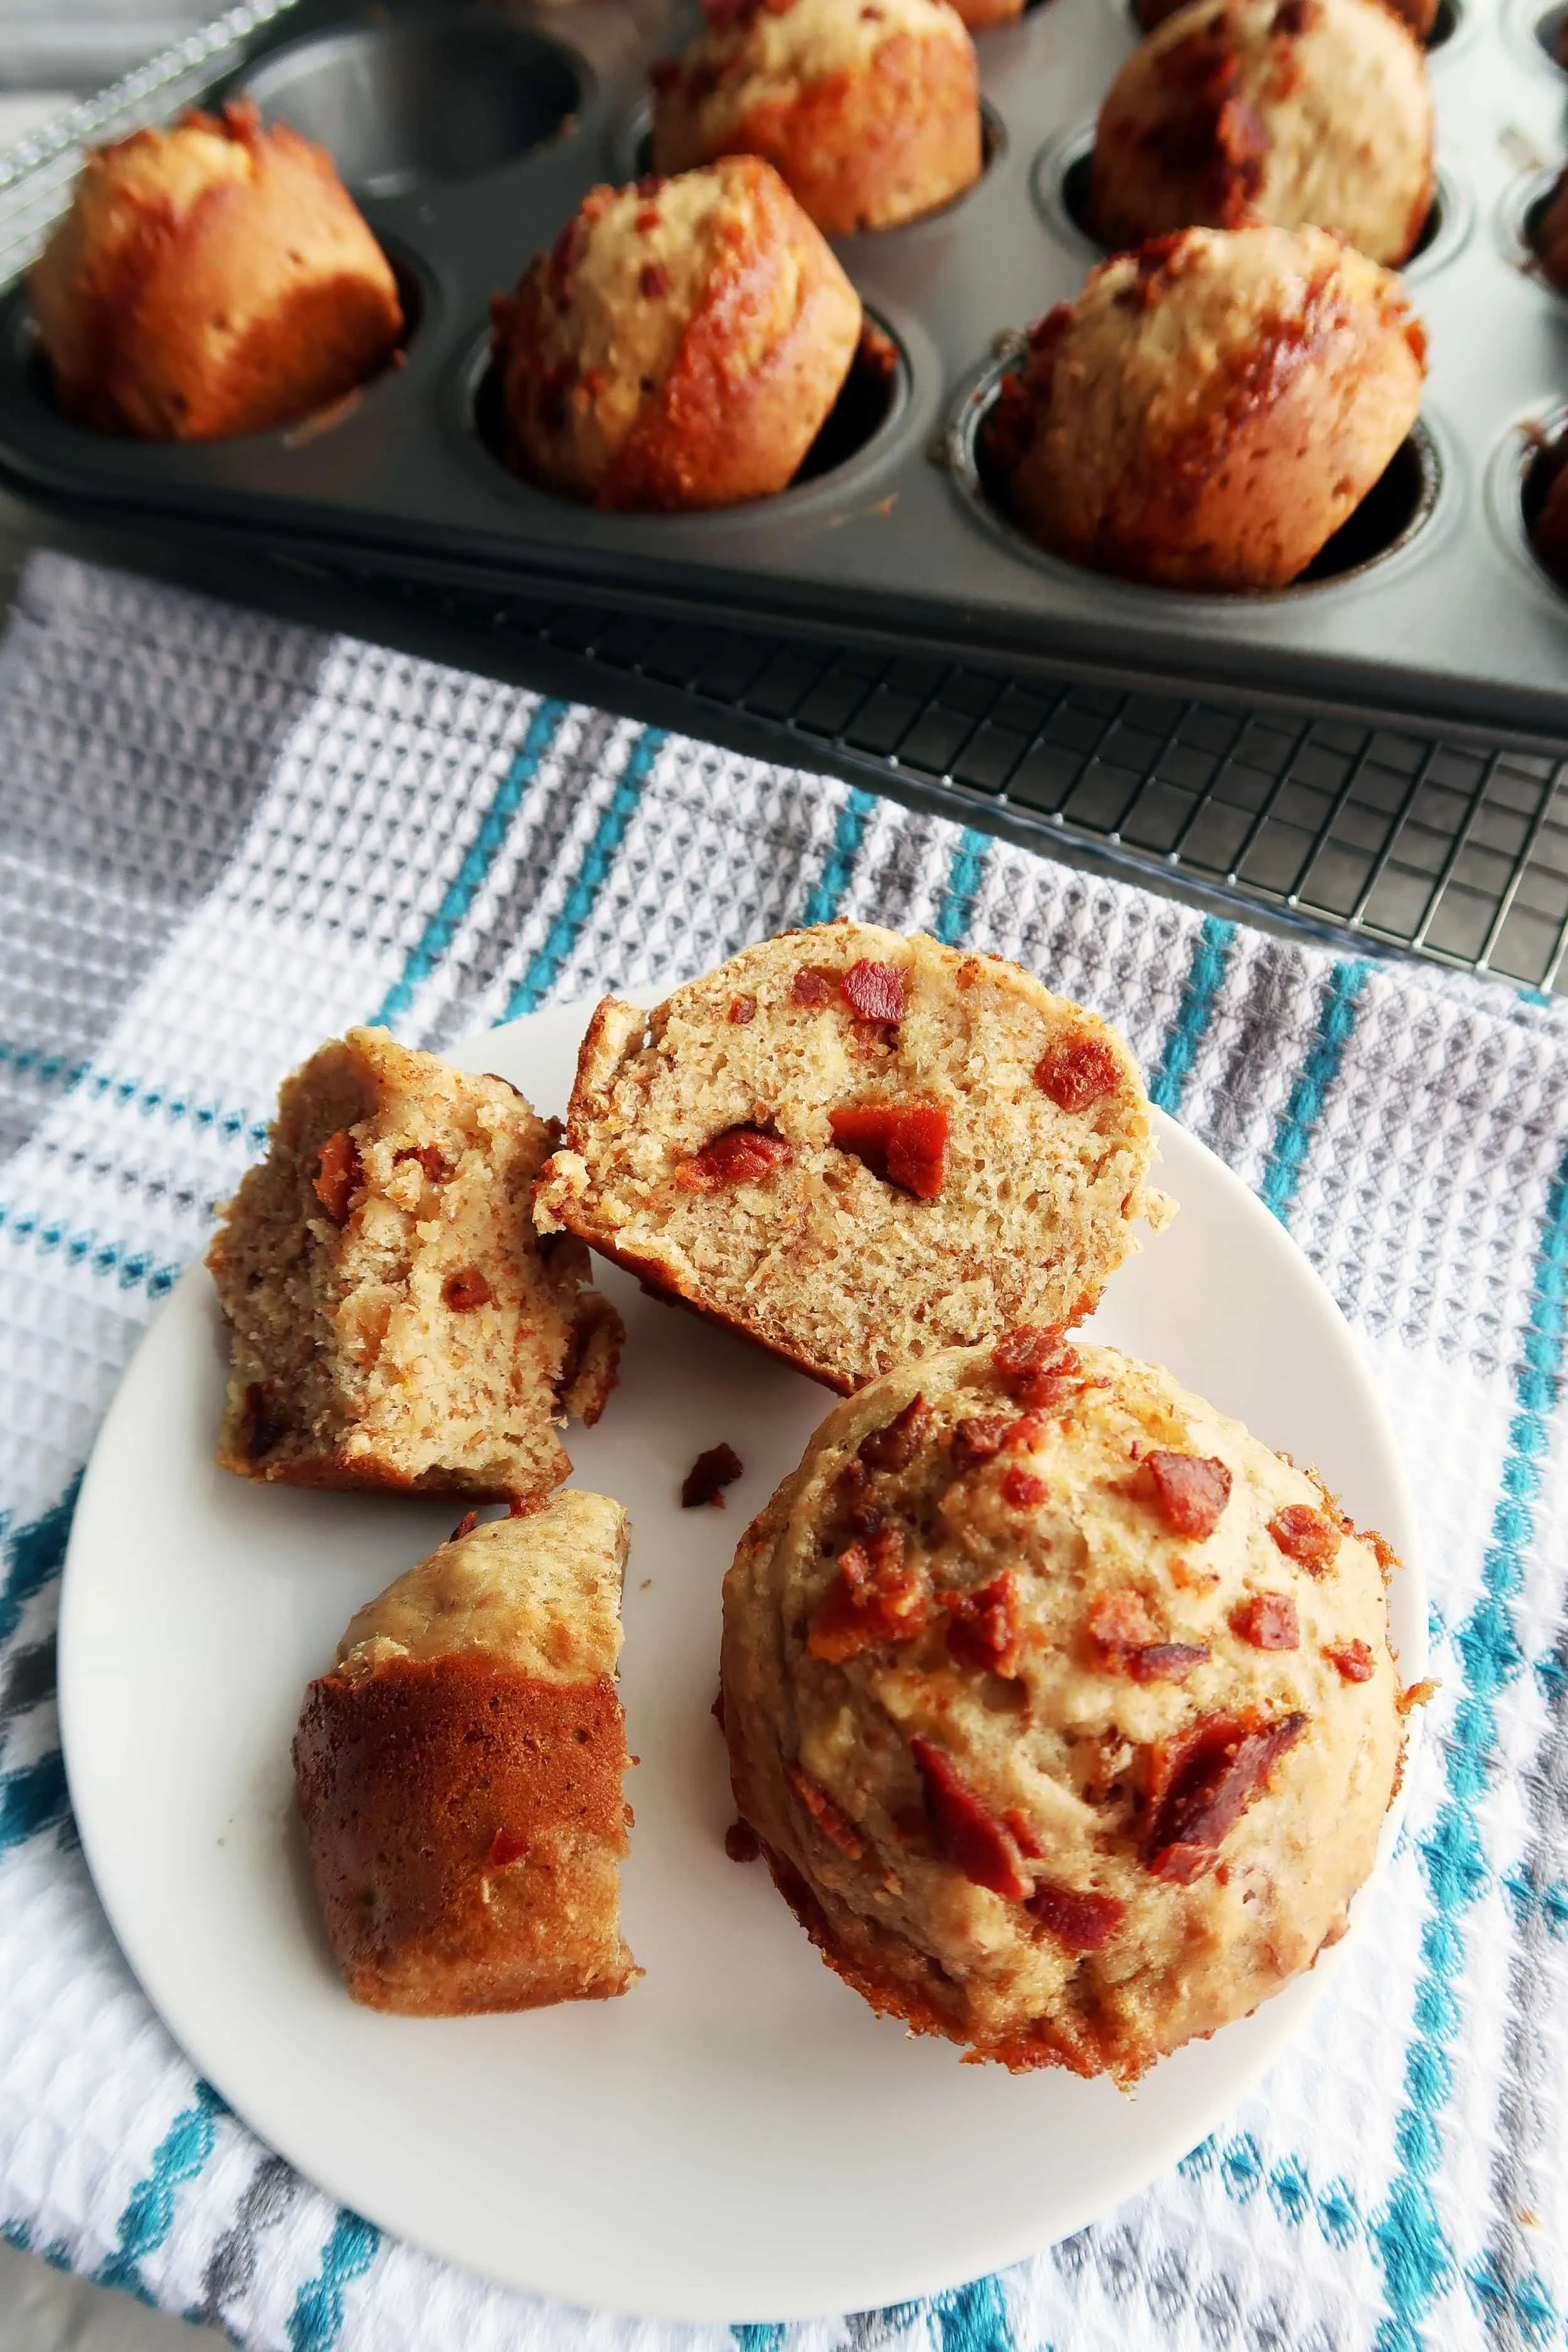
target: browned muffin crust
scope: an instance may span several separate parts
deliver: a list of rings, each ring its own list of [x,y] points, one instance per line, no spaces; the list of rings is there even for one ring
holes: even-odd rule
[[[829,236],[891,226],[949,202],[979,177],[983,162],[977,62],[962,18],[941,0],[744,0],[741,6],[710,11],[709,26],[679,60],[668,61],[655,72],[655,161],[660,170],[676,171],[739,151],[762,155],[776,168],[816,225]]]
[[[431,2016],[530,2007],[624,1992],[630,1975],[624,1962],[607,1964],[597,1914],[581,1929],[574,1920],[588,1859],[627,1850],[621,1780],[626,1762],[622,1710],[610,1679],[555,1686],[479,1657],[395,1663],[355,1685],[335,1670],[310,1685],[294,1748],[298,1801],[330,1938],[349,1993],[370,2007]],[[498,1910],[495,1885],[505,1873],[507,1903]]]
[[[610,1499],[573,1489],[535,1511],[479,1524],[466,1517],[450,1539],[355,1614],[330,1672],[309,1685],[293,1748],[298,1801],[330,1940],[349,1992],[368,2005],[414,2014],[458,2014],[616,1995],[637,1971],[619,1935],[619,1864],[626,1850],[625,1722],[613,1679],[620,1644],[619,1601],[629,1534],[625,1513]]]
[[[402,309],[391,267],[341,183],[327,153],[282,124],[263,130],[254,107],[238,103],[215,116],[191,112],[172,131],[147,130],[88,155],[69,209],[29,273],[30,300],[59,405],[70,416],[98,429],[163,440],[195,441],[258,432],[298,420],[351,394],[388,360],[403,329]]]
[[[1091,212],[1097,234],[1115,250],[1194,226],[1237,227],[1253,220],[1332,229],[1374,261],[1394,267],[1412,250],[1429,210],[1433,186],[1433,112],[1425,58],[1410,30],[1381,0],[1191,0],[1140,46],[1115,79],[1100,110],[1092,163]]]
[[[738,154],[695,173],[590,192],[551,255],[537,257],[514,295],[494,303],[494,354],[502,373],[507,452],[516,469],[547,487],[606,508],[675,510],[723,506],[775,493],[787,486],[833,405],[853,359],[861,331],[860,301],[821,234],[767,163]]]
[[[1560,291],[1568,292],[1568,168],[1559,176],[1544,204],[1536,214],[1531,227],[1531,241],[1542,276]]]
[[[230,1332],[231,1371],[217,1462],[238,1475],[315,1487],[390,1487],[492,1499],[546,1494],[572,1467],[554,1431],[569,1413],[595,1421],[614,1383],[622,1328],[613,1308],[583,1286],[587,1253],[570,1242],[542,1251],[530,1213],[532,1183],[556,1134],[505,1080],[465,1074],[371,1029],[326,1045],[284,1083],[266,1158],[247,1173],[213,1240],[207,1260]]]
[[[1427,41],[1436,22],[1440,0],[1384,0],[1384,5],[1424,44]],[[1188,4],[1189,0],[1134,0],[1133,14],[1140,29],[1147,35]]]
[[[1418,415],[1425,369],[1425,335],[1395,278],[1324,232],[1258,226],[1230,232],[1198,228],[1153,242],[1094,270],[1078,300],[1059,306],[1031,329],[1023,367],[1005,380],[984,435],[984,461],[1005,503],[1037,543],[1068,561],[1134,580],[1195,590],[1228,592],[1279,589],[1297,578],[1378,479]]]
[[[973,33],[990,29],[997,26],[1017,20],[1024,14],[1025,0],[951,0],[969,31]]]

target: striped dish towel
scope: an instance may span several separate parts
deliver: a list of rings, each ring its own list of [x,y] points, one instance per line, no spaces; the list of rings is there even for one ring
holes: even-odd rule
[[[1438,1696],[1376,1929],[1348,1958],[1300,2042],[1228,2125],[1142,2197],[1042,2257],[935,2299],[792,2329],[737,2328],[741,2352],[893,2347],[914,2352],[1125,2352],[1129,2344],[1258,2352],[1433,2352],[1563,2344],[1568,2318],[1568,1649],[1564,1645],[1563,1308],[1568,1243],[1568,1019],[1561,1005],[1424,970],[1348,961],[1261,936],[844,788],[354,642],[311,634],[52,556],[34,559],[0,660],[0,881],[7,951],[0,975],[0,2221],[15,2242],[271,2352],[482,2352],[566,2343],[679,2352],[726,2335],[589,2316],[494,2288],[413,2251],[332,2204],[249,2135],[172,2044],[128,1973],[99,1910],[72,1832],[57,1738],[52,1654],[58,1575],[81,1464],[127,1355],[254,1153],[279,1076],[325,1034],[369,1018],[430,1046],[540,1005],[709,965],[776,928],[847,912],[1006,952],[1131,1035],[1160,1104],[1192,1126],[1287,1222],[1353,1322],[1394,1414],[1426,1522]]]

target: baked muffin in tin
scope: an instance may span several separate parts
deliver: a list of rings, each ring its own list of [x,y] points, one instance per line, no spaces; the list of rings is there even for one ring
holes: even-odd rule
[[[946,203],[979,178],[983,163],[978,69],[973,43],[959,11],[940,0],[736,0],[736,5],[710,5],[708,26],[681,57],[655,66],[654,156],[659,171],[679,171],[737,151],[754,153],[773,163],[821,230],[829,236],[890,227]]]
[[[1380,478],[1417,417],[1425,373],[1426,336],[1396,278],[1324,231],[1257,226],[1231,232],[1195,227],[1102,263],[1075,300],[1059,306],[1030,329],[1024,362],[1004,381],[982,435],[984,463],[995,497],[1038,545],[1074,562],[1140,582],[1207,592],[1264,591],[1284,587],[1302,572]]]
[[[1381,0],[1192,0],[1142,42],[1117,76],[1100,109],[1091,169],[1091,226],[1108,247],[1121,248],[1191,226],[1235,227],[1250,221],[1333,229],[1373,260],[1395,266],[1409,256],[1429,211],[1433,187],[1433,112],[1425,58],[1412,34]]]
[[[731,155],[701,169],[589,192],[552,252],[535,259],[514,294],[494,302],[493,353],[500,374],[505,451],[517,470],[542,486],[605,508],[679,510],[725,506],[781,491],[792,478],[836,401],[861,340],[861,301],[826,243],[771,165],[752,155]]]

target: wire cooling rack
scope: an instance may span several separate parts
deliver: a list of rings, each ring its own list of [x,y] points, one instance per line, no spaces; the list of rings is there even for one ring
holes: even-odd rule
[[[752,748],[805,764],[826,764],[982,826],[1074,846],[1189,896],[1231,903],[1367,948],[1411,953],[1542,990],[1568,992],[1568,743],[1518,746],[1325,709],[1230,703],[1114,684],[1013,677],[983,667],[782,639],[728,628],[367,577],[362,562],[341,571],[361,592],[505,642],[513,658],[563,656],[603,699],[651,685],[694,733],[721,714]],[[65,204],[84,148],[200,101],[228,74],[262,27],[287,15],[296,26],[321,12],[308,0],[241,0],[222,16],[0,157],[0,288],[25,268]]]
[[[1521,748],[1302,707],[1259,708],[1109,684],[1022,679],[966,665],[792,641],[738,630],[372,578],[355,568],[357,587],[510,646],[565,656],[604,701],[639,681],[658,688],[694,734],[722,712],[752,749],[805,765],[821,764],[940,806],[963,822],[1041,843],[1068,842],[1182,893],[1226,901],[1367,950],[1404,951],[1547,992],[1568,991],[1568,744]]]

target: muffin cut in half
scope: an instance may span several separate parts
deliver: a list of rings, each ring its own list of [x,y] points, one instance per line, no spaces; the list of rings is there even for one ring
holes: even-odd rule
[[[731,156],[706,169],[590,191],[551,254],[537,257],[515,293],[493,303],[493,353],[501,374],[505,447],[514,469],[544,487],[608,509],[671,511],[721,507],[775,494],[789,484],[836,402],[861,340],[861,302],[825,239],[774,171],[753,156]]]
[[[1154,1153],[1144,1092],[1129,1048],[1105,1024],[1006,961],[843,919],[756,945],[647,1013],[610,998],[598,1006],[581,1050],[564,1142],[542,1170],[534,1211],[542,1232],[571,1231],[663,1292],[752,1339],[845,1393],[898,1362],[1000,1332],[1023,1318],[1074,1322],[1091,1312],[1104,1280],[1133,1248],[1137,1220],[1163,1223],[1170,1204],[1145,1184]]]
[[[943,0],[708,0],[706,28],[681,56],[654,68],[654,160],[659,171],[679,172],[737,152],[763,157],[781,173],[813,220],[827,236],[890,227],[945,204],[978,179],[984,163],[978,70],[973,45],[960,12]]]
[[[1100,265],[1075,300],[1059,305],[1030,329],[1023,363],[1004,379],[982,434],[982,463],[1000,501],[1037,544],[1069,562],[1132,580],[1195,591],[1233,593],[1278,590],[1298,578],[1378,481],[1420,413],[1426,340],[1396,278],[1323,230],[1258,226],[1230,231],[1192,228]]]
[[[541,1244],[529,1211],[532,1183],[559,1129],[544,1123],[504,1079],[468,1075],[363,1027],[323,1046],[284,1083],[266,1158],[246,1173],[207,1255],[233,1342],[227,1402],[216,1459],[243,1476],[318,1486],[389,1486],[494,1499],[543,1495],[572,1468],[554,1430],[570,1414],[596,1421],[614,1381],[622,1330],[613,1307],[584,1285],[588,1255],[574,1243]]]
[[[878,2010],[1016,2070],[1057,2065],[1131,2084],[1159,2056],[1255,2009],[1344,1932],[1349,1900],[1370,1873],[1404,1755],[1403,1703],[1387,1638],[1386,1545],[1356,1533],[1321,1486],[1154,1367],[1037,1328],[899,1370],[834,1411],[742,1540],[724,1589],[722,1706],[737,1807],[762,1843],[776,1883],[828,1962]]]
[[[1100,109],[1091,168],[1091,211],[1096,235],[1117,249],[1197,225],[1233,228],[1252,221],[1333,230],[1372,260],[1394,267],[1407,258],[1426,219],[1433,191],[1433,110],[1425,56],[1410,30],[1382,0],[1191,0],[1142,43],[1115,78]]]
[[[293,1747],[296,1790],[311,1867],[334,1956],[351,1996],[374,2008],[425,2016],[518,2009],[622,1994],[638,1971],[619,1934],[619,1874],[632,1816],[621,1795],[626,1757],[623,1712],[615,1686],[628,1521],[615,1501],[571,1489],[531,1514],[459,1528],[454,1537],[354,1616],[328,1674],[309,1685]]]
[[[60,408],[87,425],[157,440],[196,441],[254,433],[298,420],[347,395],[388,361],[402,331],[403,314],[392,268],[338,177],[329,155],[282,123],[264,129],[253,106],[237,103],[215,115],[189,113],[169,131],[153,128],[89,154],[68,210],[28,276],[32,310]]]

